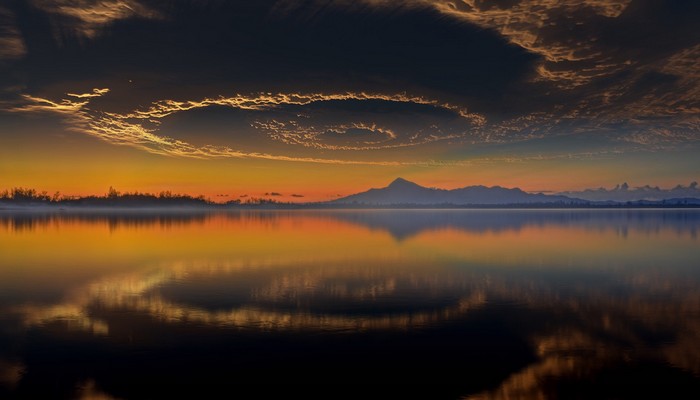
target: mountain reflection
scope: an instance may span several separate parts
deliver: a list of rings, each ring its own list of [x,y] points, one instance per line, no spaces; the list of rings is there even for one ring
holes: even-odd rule
[[[10,212],[0,212],[0,228],[16,230],[29,230],[59,223],[105,224],[114,229],[121,227],[147,227],[153,225],[167,227],[176,225],[201,224],[212,218],[251,222],[261,224],[275,224],[277,220],[301,216],[305,218],[330,219],[361,225],[369,228],[388,232],[398,240],[417,235],[426,230],[451,229],[475,232],[518,230],[531,226],[547,226],[551,225],[582,228],[595,230],[612,229],[624,235],[630,230],[653,232],[663,228],[671,228],[680,233],[689,233],[696,237],[700,220],[700,214],[694,210],[644,209],[597,209],[547,210],[487,209],[483,210],[328,210],[318,211],[300,210],[215,212],[205,211],[165,211],[161,212],[125,210],[118,211]]]
[[[700,376],[700,270],[696,267],[700,254],[696,230],[700,224],[700,213],[693,211],[484,211],[253,212],[145,217],[130,215],[65,215],[23,216],[20,223],[5,215],[0,233],[0,316],[0,344],[15,332],[45,332],[47,338],[84,335],[102,346],[119,348],[137,343],[157,353],[163,340],[189,346],[192,335],[234,334],[310,336],[322,341],[331,336],[412,335],[422,332],[437,341],[448,340],[443,355],[460,350],[466,364],[491,332],[508,332],[497,336],[527,343],[532,358],[513,358],[512,367],[493,385],[470,386],[463,394],[476,398],[552,398],[552,390],[579,390],[575,382],[600,380],[603,375],[622,382],[631,365],[643,374],[669,373],[670,380]],[[16,353],[0,354],[0,385],[21,387],[22,371],[36,368],[21,351],[23,339],[11,339]],[[98,378],[80,375],[75,383],[103,389]],[[434,341],[399,350],[408,354],[437,346]]]

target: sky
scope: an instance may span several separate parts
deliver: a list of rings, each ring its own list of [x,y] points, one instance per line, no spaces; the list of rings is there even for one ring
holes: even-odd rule
[[[205,195],[218,202],[248,197],[271,197],[284,201],[326,200],[387,184],[399,176],[428,187],[453,188],[482,184],[551,192],[579,191],[628,183],[630,187],[688,185],[700,178],[700,2],[636,0],[450,0],[4,0],[0,5],[0,190],[20,186],[73,195],[103,194],[112,186],[122,191],[171,192]]]

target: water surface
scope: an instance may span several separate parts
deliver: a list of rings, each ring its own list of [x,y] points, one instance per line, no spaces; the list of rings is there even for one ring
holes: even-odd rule
[[[433,385],[431,398],[637,398],[641,395],[676,397],[684,389],[700,395],[700,212],[696,210],[370,210],[362,211],[258,211],[219,213],[0,213],[0,398],[130,398],[210,397],[225,385],[234,397],[236,385],[256,385],[257,393],[294,388],[331,398],[360,393],[363,384],[385,385],[393,394],[412,394],[416,385]]]

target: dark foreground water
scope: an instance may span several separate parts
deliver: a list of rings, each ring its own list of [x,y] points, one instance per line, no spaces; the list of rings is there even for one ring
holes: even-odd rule
[[[292,393],[329,398],[381,398],[379,390],[363,388],[365,384],[383,385],[390,398],[660,398],[700,398],[700,210],[423,210],[417,211],[291,211],[212,214],[0,214],[0,398],[259,398],[274,394],[287,398]],[[426,394],[418,385],[432,385]]]

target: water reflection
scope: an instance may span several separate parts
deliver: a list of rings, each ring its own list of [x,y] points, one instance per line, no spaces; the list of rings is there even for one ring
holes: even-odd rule
[[[0,385],[14,389],[17,385],[20,380],[23,373],[24,369],[23,365],[19,362],[0,359]]]
[[[682,210],[608,210],[604,209],[574,210],[497,210],[455,210],[442,212],[433,210],[377,210],[359,213],[351,211],[333,213],[335,218],[364,225],[374,229],[386,230],[398,239],[410,237],[427,230],[452,229],[478,233],[511,230],[519,230],[534,226],[558,226],[594,230],[613,230],[624,235],[630,230],[649,232],[657,232],[661,229],[673,229],[682,234],[687,232],[696,237],[700,219],[700,215],[695,212],[686,212]]]
[[[61,211],[33,212],[29,211],[23,212],[0,212],[0,228],[16,231],[43,229],[49,226],[54,226],[78,223],[82,224],[107,225],[112,230],[127,227],[147,227],[153,225],[157,225],[162,228],[197,223],[203,223],[212,215],[206,211],[176,211],[165,212],[119,210],[115,211],[97,211]]]
[[[387,368],[398,369],[407,377],[441,385],[445,397],[502,398],[549,398],[581,393],[599,397],[622,390],[622,397],[637,395],[647,381],[661,384],[665,393],[680,385],[697,391],[700,372],[700,271],[697,267],[700,254],[696,232],[700,224],[700,212],[692,210],[457,211],[253,212],[182,215],[2,215],[0,223],[0,394],[31,393],[50,376],[52,363],[73,365],[56,397],[78,397],[83,393],[105,393],[120,398],[144,397],[159,384],[157,379],[132,391],[136,373],[153,374],[148,368],[163,369],[163,380],[187,376],[197,384],[220,385],[220,368],[244,381],[259,382],[256,372],[281,383],[313,373],[332,383],[347,383],[348,373],[358,382],[394,384],[377,371]],[[95,359],[61,352],[65,347],[85,347],[101,355]],[[177,369],[160,360],[182,360]],[[113,364],[130,366],[114,375]],[[175,346],[187,355],[174,355],[169,346]],[[198,363],[220,359],[209,368]],[[353,367],[362,361],[363,373]]]
[[[165,228],[180,225],[201,224],[213,218],[272,225],[284,218],[304,218],[329,219],[361,225],[369,228],[388,232],[398,240],[417,235],[426,230],[453,229],[474,232],[488,232],[521,229],[532,226],[557,226],[582,228],[596,230],[614,230],[625,236],[629,230],[648,232],[657,232],[661,229],[672,229],[681,234],[696,236],[700,222],[700,215],[693,210],[681,209],[603,209],[543,210],[487,209],[483,210],[334,210],[317,211],[303,210],[213,212],[204,210],[138,211],[80,211],[42,212],[0,212],[0,228],[19,231],[36,229],[58,224],[73,223],[107,225],[113,229],[124,227],[145,227],[156,225]]]
[[[125,310],[146,314],[155,319],[170,323],[191,323],[242,329],[281,330],[295,329],[337,331],[378,329],[403,329],[425,326],[459,316],[484,303],[483,293],[475,292],[450,301],[442,301],[435,305],[428,305],[428,296],[423,296],[420,309],[404,310],[377,301],[377,295],[384,296],[393,294],[377,292],[376,280],[363,285],[357,283],[354,290],[348,291],[345,285],[340,289],[334,284],[309,290],[308,282],[302,282],[285,274],[280,277],[272,275],[269,282],[258,287],[252,286],[243,293],[217,294],[217,301],[224,302],[232,297],[243,297],[237,306],[212,308],[187,301],[189,291],[202,291],[201,283],[191,277],[195,274],[200,280],[204,275],[213,280],[238,278],[234,268],[186,267],[173,265],[169,268],[143,275],[111,276],[77,289],[67,297],[64,303],[44,306],[24,305],[7,311],[21,316],[25,326],[44,325],[58,321],[63,322],[68,330],[84,330],[96,335],[109,335],[108,322],[91,317],[91,307],[98,305],[103,308]],[[356,301],[355,307],[370,299],[373,306],[367,306],[364,314],[358,315],[356,310],[351,310],[348,303]],[[317,308],[325,300],[338,300],[339,311],[324,304],[325,311]],[[420,281],[408,282],[414,292],[420,290]],[[326,277],[326,272],[320,271],[312,280],[318,282]],[[170,286],[188,285],[183,294]],[[302,293],[319,294],[304,302]],[[170,291],[175,301],[161,294]],[[359,281],[363,276],[353,276],[354,280]],[[177,297],[185,297],[184,301],[177,302]],[[398,277],[393,277],[394,284]]]

